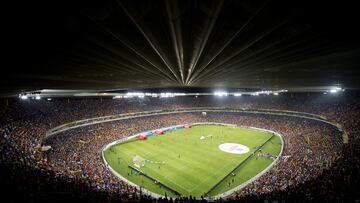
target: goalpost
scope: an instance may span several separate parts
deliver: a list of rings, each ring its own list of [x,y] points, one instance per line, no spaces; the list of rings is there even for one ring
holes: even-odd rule
[[[140,168],[144,166],[145,164],[145,159],[142,157],[137,155],[133,157],[134,166],[138,168]]]

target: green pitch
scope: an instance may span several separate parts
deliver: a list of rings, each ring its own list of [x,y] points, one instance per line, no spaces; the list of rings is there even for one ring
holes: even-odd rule
[[[261,146],[261,153],[265,152],[277,157],[281,150],[281,141],[279,137],[267,132],[252,129],[214,125],[198,125],[188,129],[181,129],[150,137],[146,140],[141,140],[133,139],[126,142],[111,146],[104,153],[104,157],[112,169],[131,182],[154,193],[175,197],[177,192],[183,196],[191,196],[199,197],[203,195],[212,196],[223,193],[237,186],[255,176],[273,162],[272,159],[261,156],[257,156],[259,147]],[[225,143],[236,143],[247,146],[250,151],[243,154],[234,154],[223,151],[219,149],[219,145]],[[138,169],[148,176],[141,175],[128,166],[134,167],[133,157],[137,155],[142,157],[144,165]],[[250,155],[255,152],[254,156]]]

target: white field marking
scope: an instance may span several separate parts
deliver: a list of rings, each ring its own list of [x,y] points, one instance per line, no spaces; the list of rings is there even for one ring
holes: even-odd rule
[[[179,185],[171,180],[171,179],[161,173],[159,176],[162,177],[166,178],[166,180],[167,180],[181,188],[187,192],[189,192],[189,189],[187,188],[182,187],[184,186]],[[155,171],[155,169],[148,166],[147,169],[151,171]],[[182,169],[186,167],[187,166],[183,166],[183,167],[180,168]],[[125,152],[124,153],[128,155],[130,154],[126,152]],[[158,154],[160,154],[159,152]],[[157,173],[156,171],[155,173]]]
[[[164,175],[163,174],[159,175],[162,176],[172,183],[176,185],[186,191],[189,192],[189,189],[187,188],[182,187],[184,186],[178,185],[178,184],[174,182],[170,179]],[[152,170],[150,171],[156,171],[153,169],[148,167],[148,169]],[[126,154],[129,155],[129,153],[125,152],[126,151],[122,151]]]
[[[186,190],[184,187],[186,186],[182,187],[180,186],[180,187],[188,192],[190,191],[190,189],[186,187]],[[179,168],[177,168],[181,170],[182,169],[186,168],[188,166],[184,165],[183,166]],[[171,179],[166,177],[167,176],[161,175],[162,176],[169,180],[170,180],[170,181],[170,182],[174,183],[173,180],[172,182]],[[175,183],[177,185],[179,186],[179,185]]]
[[[221,170],[218,170],[210,176],[205,179],[199,184],[193,188],[190,192],[191,192],[196,189],[202,184],[205,182],[211,177],[218,174],[219,172],[220,171],[231,164],[233,164],[237,158],[233,158],[235,159],[232,159],[232,163],[230,163],[221,168]],[[247,148],[249,151],[249,148],[243,145],[241,145]],[[232,144],[230,143],[224,143],[227,144]],[[220,144],[219,147],[220,149]]]
[[[188,188],[184,188],[184,187],[174,182],[169,178],[166,176],[162,174],[159,175],[165,178],[166,178],[167,181],[169,181],[174,184],[181,188],[187,192],[189,192],[189,189]],[[156,171],[154,169],[150,168],[148,168],[152,171]]]
[[[132,152],[130,152],[126,150],[122,150],[120,151],[127,155],[132,157],[137,155],[139,155]],[[159,153],[154,153],[154,154],[150,152],[146,152],[145,151],[144,156],[147,157],[145,156],[150,157],[156,156],[161,153],[157,152]],[[146,161],[150,161],[150,160],[145,158],[143,157]],[[157,161],[160,162],[162,161]]]
[[[216,172],[211,174],[205,179],[198,184],[190,189],[184,186],[178,184],[166,176],[162,174],[160,174],[160,177],[162,177],[165,178],[168,181],[189,193],[193,192],[196,189],[201,186],[202,184],[206,182],[211,178],[216,175],[223,171],[223,169],[234,163],[237,160],[238,160],[237,158],[231,160],[231,163],[230,163],[222,167],[221,169],[218,170],[216,170]],[[233,152],[228,152],[226,151],[227,153],[233,153],[233,154],[244,154],[244,153],[247,153],[249,151],[250,151],[248,147],[240,144],[237,144],[237,143],[224,143],[224,144],[219,145],[219,148],[223,151],[225,151],[225,150],[224,150],[220,148],[221,145],[225,145],[227,148],[233,148],[233,150],[230,149],[229,151],[233,151]],[[245,147],[245,150],[244,149],[238,150],[238,146]],[[243,153],[236,153],[235,151],[246,151],[246,152],[243,152]],[[145,155],[148,156],[149,154],[154,155],[151,153],[150,152],[146,152]],[[185,165],[180,168],[179,168],[180,170],[187,167]],[[153,168],[150,167],[151,168],[147,167],[148,169],[150,169],[151,171],[155,171]],[[194,138],[194,139],[189,138],[189,140],[198,140]],[[159,152],[155,154],[161,154]],[[246,151],[246,147],[248,151]],[[129,153],[125,153],[129,155]],[[254,129],[251,129],[251,130],[254,130]],[[258,130],[255,130],[255,131],[258,131]],[[229,145],[229,146],[226,146],[226,145]],[[130,154],[133,154],[130,152]],[[224,135],[222,137],[224,137]]]
[[[192,192],[205,182],[211,178],[215,175],[216,175],[220,172],[225,168],[230,165],[234,163],[237,158],[235,158],[231,160],[232,162],[224,166],[218,170],[214,173],[213,173],[210,175],[205,179],[195,186],[190,189],[189,189],[186,191],[190,193],[191,192]],[[179,169],[181,169],[185,168],[188,166],[184,166]],[[193,171],[193,169],[190,170]]]
[[[199,183],[199,184],[192,188],[192,190],[190,192],[194,191],[196,189],[205,182],[211,178],[215,175],[218,175],[218,173],[228,166],[234,163],[237,158],[233,158],[235,159],[232,159],[232,162],[224,166],[218,170],[214,173],[211,173],[213,174],[209,176],[205,179]]]
[[[250,150],[247,146],[235,143],[222,143],[224,144],[220,144],[219,147],[220,150],[228,153],[237,154],[244,154],[250,151]]]
[[[122,152],[130,157],[132,157],[136,155],[137,154],[135,154],[131,152],[125,151],[127,150],[122,150]]]
[[[274,164],[278,161],[283,152],[284,146],[284,141],[281,134],[278,133],[273,131],[259,128],[244,126],[238,126],[242,128],[253,129],[254,129],[273,133],[280,137],[282,145],[281,146],[281,150],[277,158],[265,169],[259,173],[255,176],[238,186],[218,195],[216,195],[211,198],[207,197],[205,199],[209,200],[213,200],[212,198],[225,198],[231,194],[231,193],[240,189],[244,187],[257,179],[272,168]],[[130,181],[122,176],[113,169],[108,163],[105,158],[104,153],[105,150],[112,146],[130,139],[135,137],[139,134],[137,134],[124,139],[118,140],[108,144],[102,148],[102,158],[104,162],[113,174],[114,174],[119,178],[124,181],[133,186],[139,188],[139,185],[136,184]],[[164,196],[150,191],[145,188],[143,188],[144,191],[150,195],[157,198],[160,197],[164,197]],[[313,119],[308,117],[302,116],[290,116],[293,117],[297,117],[304,118],[312,120],[316,120],[320,121],[319,119]],[[334,126],[338,127],[333,124],[325,121],[321,121]],[[268,114],[277,115],[284,115],[282,114],[274,114],[270,113]],[[47,137],[52,136],[52,134],[48,135],[47,136]],[[117,120],[124,120],[122,119],[114,119]],[[79,127],[84,126],[86,125],[80,125],[82,126],[77,126]],[[197,123],[200,124],[206,124],[204,123]],[[217,112],[214,109],[213,112]],[[142,117],[144,116],[140,116],[138,117]],[[73,128],[69,128],[67,129],[71,129]],[[56,132],[54,133],[58,133],[60,132]],[[194,125],[196,124],[195,122]]]
[[[186,186],[182,186],[174,182],[169,178],[163,174],[159,175],[165,178],[172,183],[178,186],[184,190],[189,193],[192,192],[205,182],[222,171],[225,168],[230,165],[234,163],[237,158],[231,160],[232,162],[224,166],[218,170],[214,173],[213,173],[207,177],[207,178],[200,182],[200,184],[198,184],[190,189],[186,187],[187,188],[183,188]],[[188,167],[185,165],[179,168],[177,169],[183,169]],[[151,168],[148,168],[153,171],[155,171]],[[192,170],[193,172],[193,169],[189,169]]]

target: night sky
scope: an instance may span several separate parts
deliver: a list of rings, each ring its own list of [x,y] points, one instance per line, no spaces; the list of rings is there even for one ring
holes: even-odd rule
[[[5,45],[5,52],[0,79],[0,94],[4,95],[40,89],[118,89],[160,87],[205,87],[266,88],[271,89],[325,87],[338,85],[347,88],[359,88],[360,58],[359,25],[360,14],[357,4],[344,1],[300,1],[214,0],[142,1],[136,0],[56,1],[41,1],[13,2],[9,5],[4,6],[3,29]]]

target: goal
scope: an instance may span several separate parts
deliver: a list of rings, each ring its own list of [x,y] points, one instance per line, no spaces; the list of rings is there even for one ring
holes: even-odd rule
[[[145,159],[142,157],[137,155],[133,157],[134,166],[138,168],[140,168],[144,166],[145,164]]]

